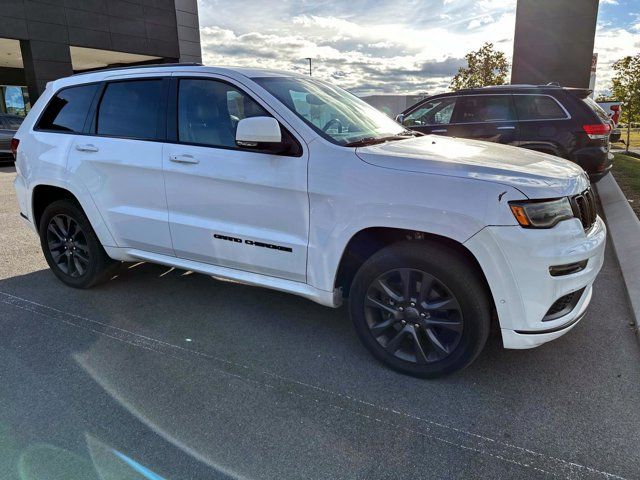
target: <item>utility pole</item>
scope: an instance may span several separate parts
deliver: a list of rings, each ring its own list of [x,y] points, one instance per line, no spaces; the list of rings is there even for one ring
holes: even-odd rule
[[[309,61],[309,75],[312,76],[312,58],[308,57],[304,58]]]

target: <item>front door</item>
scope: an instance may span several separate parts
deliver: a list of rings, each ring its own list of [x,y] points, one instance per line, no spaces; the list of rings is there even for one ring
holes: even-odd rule
[[[419,104],[415,109],[406,114],[402,122],[407,127],[425,134],[433,134],[451,136],[453,133],[453,125],[452,120],[458,97],[452,96],[432,99]]]
[[[235,143],[235,130],[239,120],[253,116],[272,116],[265,108],[238,87],[222,79],[202,76],[198,77],[176,77],[172,91],[177,125],[169,124],[168,137],[176,140],[163,146],[163,163],[171,234],[176,257],[298,281],[305,281],[309,220],[309,204],[307,192],[307,152],[301,148],[301,156],[277,155],[238,148]]]

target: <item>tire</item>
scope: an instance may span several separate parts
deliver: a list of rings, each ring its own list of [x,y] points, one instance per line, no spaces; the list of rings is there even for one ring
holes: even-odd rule
[[[491,303],[486,285],[476,265],[454,250],[436,242],[426,241],[406,241],[386,247],[370,257],[359,269],[352,283],[349,300],[350,313],[356,332],[365,346],[379,361],[397,371],[416,377],[435,378],[461,370],[473,362],[485,345],[490,329]]]
[[[120,263],[109,258],[96,235],[88,219],[78,204],[71,200],[58,200],[46,207],[40,219],[39,232],[42,251],[51,270],[62,282],[69,286],[82,289],[91,287],[110,278],[115,272]]]

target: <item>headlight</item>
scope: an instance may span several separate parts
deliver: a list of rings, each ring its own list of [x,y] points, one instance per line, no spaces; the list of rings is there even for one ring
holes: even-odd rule
[[[538,201],[518,201],[508,202],[511,210],[519,224],[523,227],[528,228],[550,228],[554,226],[559,222],[566,219],[575,218],[569,201],[567,197],[558,199]]]

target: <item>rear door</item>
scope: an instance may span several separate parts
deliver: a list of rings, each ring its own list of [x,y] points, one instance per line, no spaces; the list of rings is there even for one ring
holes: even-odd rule
[[[454,114],[454,124],[450,130],[450,135],[460,137],[506,144],[512,144],[517,140],[518,132],[518,126],[511,94],[485,94],[483,95],[471,95],[459,97]]]
[[[402,122],[407,127],[420,132],[427,134],[452,135],[452,121],[456,103],[459,97],[450,96],[437,98],[423,102],[413,110],[406,114]]]
[[[132,248],[158,253],[174,255],[169,229],[162,165],[162,141],[165,135],[166,101],[169,80],[155,73],[133,78],[126,76],[116,77],[102,84],[92,107],[91,120],[83,135],[76,136],[70,150],[68,168],[89,192],[119,247]]]
[[[513,97],[519,124],[520,132],[518,141],[515,145],[565,157],[569,156],[565,146],[570,146],[573,138],[569,113],[559,101],[550,95],[529,93],[525,94],[515,93]]]

